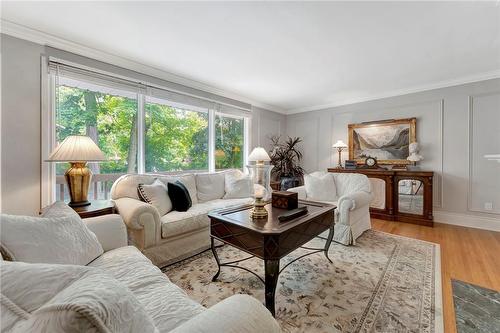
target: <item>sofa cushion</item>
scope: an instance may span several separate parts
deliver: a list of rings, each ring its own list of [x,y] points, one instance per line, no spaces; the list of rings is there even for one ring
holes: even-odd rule
[[[138,190],[138,194],[142,200],[152,205],[157,209],[160,216],[162,216],[171,211],[173,206],[167,191],[167,186],[160,180],[156,179],[151,185],[143,184],[139,184],[137,190]]]
[[[304,183],[307,196],[308,199],[320,201],[336,201],[336,190],[334,180],[332,175],[328,173],[323,174],[304,174]]]
[[[156,177],[160,180],[166,185],[170,182],[173,183],[177,181],[180,181],[187,189],[190,195],[191,200],[193,205],[194,204],[198,203],[196,183],[195,176],[194,174],[182,174],[178,175],[163,175]]]
[[[246,198],[250,197],[254,195],[254,189],[253,182],[250,176],[246,175],[242,172],[238,170],[233,170],[230,172],[225,172],[225,192],[224,199],[229,199]]]
[[[222,199],[225,193],[225,172],[217,172],[215,173],[204,173],[196,174],[196,181],[197,195],[200,202],[204,202],[216,199]]]
[[[190,194],[185,185],[181,182],[177,180],[178,181],[172,182],[168,182],[168,194],[172,203],[174,211],[184,212],[188,210],[192,206],[192,202]]]
[[[188,297],[183,290],[174,284],[155,266],[135,247],[127,246],[106,252],[90,264],[89,266],[101,268],[116,279],[129,288],[143,306],[154,322],[160,332],[168,332],[205,310],[205,308]]]
[[[243,198],[239,199],[219,199],[210,201],[205,203],[201,203],[194,205],[186,212],[181,212],[173,211],[160,218],[162,233],[162,238],[172,237],[202,229],[207,229],[209,224],[209,219],[207,215],[208,212],[215,209],[224,208],[236,205],[249,204],[253,202],[253,198]]]
[[[129,289],[109,275],[98,269],[90,267],[71,265],[13,263],[2,263],[1,275],[2,285],[2,308],[10,311],[2,311],[2,331],[7,330],[9,325],[16,332],[137,332],[155,332],[155,327],[153,321],[139,301]],[[15,313],[19,320],[14,324],[8,319],[13,317]]]
[[[45,210],[44,217],[19,216],[2,214],[0,218],[0,245],[2,249],[12,260],[33,263],[43,263],[64,264],[85,265],[103,253],[103,249],[96,236],[85,224],[75,212],[63,202],[57,202]]]

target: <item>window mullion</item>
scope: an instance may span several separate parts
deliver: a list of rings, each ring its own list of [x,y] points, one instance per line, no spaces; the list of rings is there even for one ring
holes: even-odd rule
[[[208,149],[208,162],[209,172],[215,172],[215,118],[215,110],[211,109],[209,111],[208,123],[209,127]]]
[[[248,156],[250,152],[250,144],[251,122],[249,117],[244,117],[244,134],[243,138],[244,138],[243,142],[244,140],[243,148],[244,146],[243,155],[243,170],[246,171],[246,166],[248,163]]]
[[[138,94],[137,101],[137,142],[138,146],[137,153],[137,173],[141,174],[145,173],[145,126],[144,128],[145,122],[145,94]]]

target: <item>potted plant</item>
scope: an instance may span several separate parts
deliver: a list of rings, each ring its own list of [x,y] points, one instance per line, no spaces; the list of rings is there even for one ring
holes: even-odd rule
[[[283,192],[290,188],[298,186],[301,184],[304,170],[299,164],[302,158],[302,154],[297,145],[303,140],[298,137],[293,138],[289,137],[285,142],[281,142],[281,136],[274,136],[270,138],[272,147],[271,154],[271,162],[274,166],[272,173],[273,178],[280,182],[280,188]]]

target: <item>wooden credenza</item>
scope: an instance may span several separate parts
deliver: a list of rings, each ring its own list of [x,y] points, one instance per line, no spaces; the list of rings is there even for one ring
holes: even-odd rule
[[[383,181],[385,185],[383,193],[383,207],[370,207],[370,213],[372,217],[383,219],[417,224],[429,226],[433,226],[433,199],[432,197],[433,171],[417,171],[374,169],[345,169],[329,168],[327,172],[346,173],[360,173],[365,175],[371,179],[379,179]]]

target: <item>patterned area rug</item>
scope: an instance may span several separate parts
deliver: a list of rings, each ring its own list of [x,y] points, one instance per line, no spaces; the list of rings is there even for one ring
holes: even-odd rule
[[[292,264],[280,275],[276,295],[276,317],[285,332],[430,332],[439,333],[443,331],[439,245],[371,230],[364,233],[357,241],[356,246],[347,247],[333,242],[329,254],[334,263],[330,264],[321,252],[301,259]],[[263,285],[255,276],[242,270],[223,266],[218,282],[211,282],[211,278],[218,271],[212,252],[208,251],[164,269],[171,280],[186,291],[193,299],[208,307],[236,293],[246,293],[264,301]],[[217,250],[222,262],[243,258],[246,254],[230,246],[223,246]],[[263,276],[263,261],[254,258],[240,263]],[[298,249],[282,260],[281,267],[287,262],[307,252],[303,249]],[[322,247],[324,241],[317,238],[306,245],[312,247]]]

